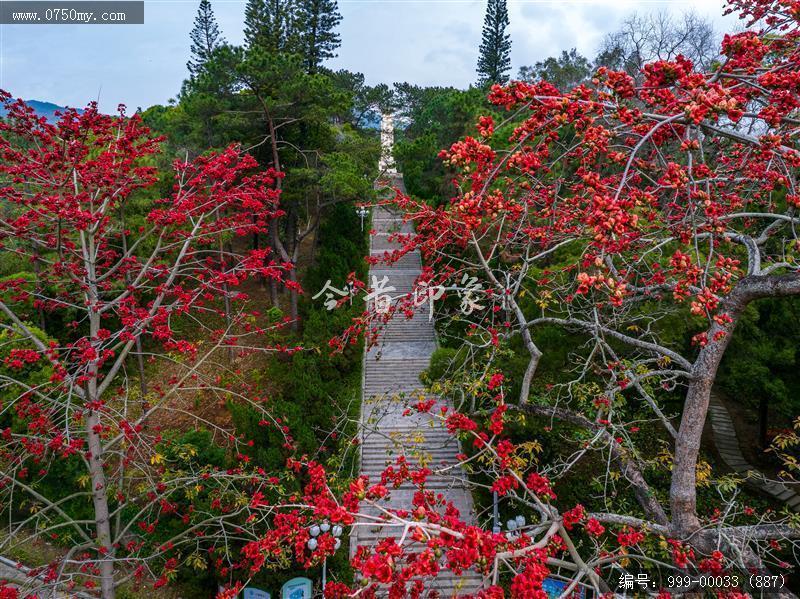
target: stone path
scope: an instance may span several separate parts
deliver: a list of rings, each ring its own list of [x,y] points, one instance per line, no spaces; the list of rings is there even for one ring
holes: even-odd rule
[[[747,462],[741,452],[732,419],[727,409],[716,394],[712,393],[709,408],[710,419],[716,447],[722,459],[732,470],[746,478],[748,483],[756,487],[765,493],[785,503],[795,512],[800,512],[800,495],[781,482],[769,480],[753,466]]]
[[[404,415],[408,405],[427,395],[419,379],[420,373],[428,367],[430,357],[436,347],[434,323],[428,320],[428,307],[424,305],[411,320],[398,315],[382,329],[379,343],[365,352],[362,384],[361,441],[361,473],[369,477],[371,483],[379,482],[380,476],[387,464],[395,463],[399,456],[404,456],[411,466],[428,468],[433,472],[425,487],[442,495],[456,507],[466,521],[474,521],[475,515],[471,494],[465,484],[465,474],[458,464],[457,455],[460,451],[458,441],[448,434],[441,422],[426,414]],[[421,271],[420,252],[412,252],[392,265],[380,264],[370,267],[369,280],[388,278],[388,284],[396,288],[389,294],[394,297],[409,293]],[[372,228],[376,231],[371,240],[370,254],[378,256],[400,247],[387,239],[393,231],[410,232],[410,225],[402,223],[402,218],[383,207],[375,207],[372,216]],[[474,593],[482,586],[482,577],[474,572],[465,572],[461,577],[446,570],[433,581],[426,581],[426,594],[448,597]],[[351,539],[351,555],[358,546],[373,546],[386,537],[402,538],[403,527],[376,525],[361,520],[355,527]],[[398,489],[392,489],[384,507],[394,509],[410,509],[416,487],[406,483]],[[362,510],[366,514],[380,516],[380,510],[366,505]],[[402,187],[402,176],[391,171],[394,186]],[[406,539],[409,549],[422,546]]]

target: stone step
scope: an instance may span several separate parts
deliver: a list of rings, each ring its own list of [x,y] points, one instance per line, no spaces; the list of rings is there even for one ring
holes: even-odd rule
[[[424,489],[431,491],[451,493],[454,492],[465,492],[463,481],[448,479],[431,477],[424,483]],[[380,482],[382,477],[382,471],[378,472],[363,472],[362,475],[367,477],[371,484],[376,484]],[[419,487],[410,483],[404,483],[396,489],[390,486],[389,491],[411,489],[417,491]],[[362,513],[371,513],[365,507]],[[371,508],[377,515],[378,509]],[[387,481],[387,485],[391,485],[391,482]],[[411,508],[410,504],[406,508]]]
[[[367,282],[370,286],[373,282],[372,277],[377,275],[379,284],[387,276],[387,285],[390,285],[393,278],[398,275],[403,275],[412,274],[416,277],[420,275],[422,266],[418,263],[411,263],[407,261],[400,263],[396,262],[388,263],[381,261],[383,257],[381,252],[372,255],[373,259],[376,263],[370,265]]]
[[[426,399],[430,396],[426,390],[419,387],[395,388],[387,388],[386,386],[380,385],[373,388],[367,387],[364,390],[364,396],[369,405],[374,406],[380,406],[385,409],[391,407],[397,409],[408,407],[414,410],[413,406],[422,399]]]
[[[382,219],[373,223],[371,230],[375,232],[375,236],[380,235],[386,235],[396,233],[398,233],[406,235],[413,234],[413,228],[410,223],[405,223],[401,224],[394,220],[386,220]]]
[[[415,405],[421,398],[425,398],[425,394],[407,394],[406,396],[398,395],[402,400],[395,401],[390,401],[383,397],[376,400],[377,396],[370,396],[363,410],[364,414],[381,414],[390,415],[394,417],[406,416],[409,422],[423,424],[427,425],[430,416],[425,417],[417,411]],[[386,426],[374,427],[371,428],[379,428],[382,430],[387,430]],[[393,430],[397,424],[402,424],[398,422],[391,426]]]
[[[429,346],[418,351],[422,352],[415,355],[423,355],[429,358],[435,350],[436,335],[434,329],[422,330],[418,330],[399,328],[385,330],[381,333],[378,342],[373,346],[369,348],[368,360],[379,357],[393,357],[399,348],[391,348],[387,347],[390,343],[394,345],[405,343],[418,343],[427,342]],[[394,352],[384,351],[388,349],[394,349]],[[433,341],[434,345],[430,345]]]
[[[365,364],[368,368],[378,368],[383,367],[388,371],[393,371],[415,369],[421,370],[427,367],[429,363],[429,356],[418,357],[409,356],[402,358],[385,357],[378,359],[368,359]]]
[[[404,276],[413,275],[416,279],[421,273],[421,268],[417,267],[410,267],[402,268],[395,265],[390,266],[379,264],[371,264],[369,269],[370,282],[372,275],[377,276],[380,281],[386,275],[390,279],[395,276]]]
[[[464,574],[460,576],[454,574],[449,571],[442,571],[434,578],[423,578],[424,591],[420,597],[422,599],[431,599],[435,597],[439,599],[448,599],[455,597],[472,596],[482,588],[483,579],[478,573],[471,576]],[[379,586],[375,592],[376,597],[388,597],[388,587]],[[405,588],[405,596],[409,596],[413,588],[413,583],[409,582]]]
[[[420,259],[420,254],[419,250],[416,249],[403,253],[402,258],[413,258]],[[384,250],[376,249],[370,251],[371,257],[373,258],[377,257],[381,257],[388,252],[391,252],[395,250]],[[392,261],[391,264],[397,264],[397,261]]]
[[[382,251],[390,251],[401,250],[405,246],[405,242],[395,239],[389,240],[388,236],[374,236],[371,241],[370,249],[371,253]]]
[[[399,366],[394,369],[390,366],[379,365],[371,360],[365,363],[365,377],[368,383],[385,383],[394,386],[401,386],[405,388],[421,388],[422,384],[418,377],[427,368],[420,365],[403,367]],[[402,380],[406,378],[410,380]]]
[[[429,363],[429,356],[423,356],[420,357],[410,356],[400,358],[390,357],[386,356],[378,359],[370,359],[366,361],[366,367],[378,367],[383,366],[388,370],[393,370],[400,369],[407,370],[412,368],[421,369],[425,368]]]
[[[400,442],[394,442],[383,438],[367,437],[361,445],[363,452],[390,452],[396,455],[409,454],[418,454],[422,452],[432,453],[437,453],[450,452],[454,455],[460,453],[458,441],[453,437],[442,435],[441,437],[433,438],[426,438],[420,441],[416,441],[412,440]]]
[[[373,392],[366,388],[364,394],[365,400],[370,406],[379,407],[382,409],[407,407],[413,410],[413,404],[415,404],[421,399],[425,399],[429,396],[425,390],[416,388],[389,390],[382,388],[380,390],[376,389]]]
[[[453,463],[457,462],[455,456],[460,453],[457,448],[444,446],[439,448],[433,448],[428,446],[417,448],[404,448],[400,449],[361,445],[362,462],[372,461],[378,463],[395,463],[400,456],[406,457],[410,461],[425,461],[431,463],[448,462]]]
[[[364,389],[364,397],[369,399],[373,397],[373,404],[375,400],[388,401],[400,394],[404,396],[407,403],[413,400],[415,401],[422,397],[428,396],[428,392],[419,383],[416,387],[411,385],[403,386],[400,382],[396,386],[376,380],[377,381],[368,381]]]
[[[412,253],[405,254],[398,258],[393,258],[390,256],[385,256],[383,251],[378,251],[370,253],[373,259],[377,258],[380,260],[376,263],[383,269],[388,267],[401,268],[417,267],[416,268],[421,269],[421,261],[419,256]]]
[[[419,372],[409,375],[416,379],[416,382],[411,381],[407,382],[398,382],[394,383],[377,376],[365,377],[365,391],[364,396],[369,398],[375,395],[393,394],[402,391],[407,394],[414,393],[415,400],[418,395],[429,395],[427,391],[419,380]]]
[[[417,423],[421,426],[428,426],[428,418],[423,417],[412,407],[404,405],[398,408],[397,406],[387,406],[373,405],[364,409],[363,413],[365,417],[385,417],[387,421],[376,422],[371,424],[369,428],[375,428],[386,431],[396,429],[397,426],[408,422]]]
[[[419,379],[420,374],[425,370],[421,368],[409,369],[397,369],[397,377],[391,376],[391,369],[381,369],[368,364],[366,365],[365,380],[366,386],[375,386],[380,384],[384,384],[393,389],[398,388],[417,390],[424,391],[424,387]],[[400,377],[411,379],[409,380],[395,380]]]
[[[377,363],[373,361],[367,361],[365,364],[365,377],[368,383],[386,383],[395,386],[401,386],[405,388],[421,388],[422,385],[418,377],[428,367],[420,365],[398,366],[394,368]],[[410,380],[402,380],[407,378]]]
[[[376,361],[371,359],[365,362],[365,373],[367,377],[371,377],[374,381],[382,380],[396,384],[406,386],[414,384],[420,384],[418,379],[409,381],[403,380],[398,380],[405,376],[411,376],[415,377],[428,368],[429,360],[421,364],[395,364],[397,365],[386,364],[381,360]]]
[[[438,435],[426,434],[422,441],[414,439],[401,438],[398,442],[387,438],[388,435],[364,434],[361,445],[371,450],[376,450],[380,449],[387,450],[391,449],[396,452],[401,451],[418,451],[422,448],[441,449],[448,448],[458,450],[459,444],[457,439],[450,435],[445,431],[441,431]],[[377,426],[387,433],[395,427],[391,426]],[[421,422],[419,427],[426,427],[425,423]]]
[[[375,358],[387,358],[406,354],[397,354],[398,350],[403,350],[398,344],[409,343],[427,343],[428,345],[424,348],[420,348],[415,355],[419,356],[423,356],[429,359],[435,348],[436,335],[434,329],[424,330],[416,330],[408,329],[395,329],[382,332],[377,343],[369,348],[367,357],[369,361],[376,361]],[[390,343],[395,347],[388,347]],[[384,351],[392,348],[393,351]],[[434,341],[434,345],[429,344]]]
[[[395,337],[394,341],[399,336],[405,336],[412,337],[429,338],[434,338],[436,334],[434,327],[411,325],[403,323],[381,327],[372,331],[377,334],[377,341],[375,346],[385,346],[390,337]],[[427,354],[423,357],[430,358]]]
[[[408,370],[413,368],[420,369],[426,368],[429,363],[429,358],[419,358],[409,357],[407,358],[398,359],[392,358],[385,358],[377,360],[368,360],[365,365],[369,368],[380,367],[385,367],[387,371]]]
[[[371,329],[380,334],[384,334],[388,332],[406,332],[420,334],[420,335],[435,334],[435,327],[428,321],[427,317],[422,317],[412,320],[395,320],[391,322]]]
[[[431,360],[429,358],[418,364],[384,364],[382,358],[394,357],[387,351],[380,355],[368,353],[367,358],[364,363],[364,370],[367,376],[371,376],[376,379],[383,377],[392,382],[406,383],[405,382],[420,384],[418,377],[423,370],[427,370]],[[400,380],[402,377],[413,379],[408,381]]]
[[[432,432],[442,431],[449,435],[440,420],[430,415],[421,415],[429,419],[421,430],[426,435]],[[419,425],[411,422],[410,424],[393,426],[391,430],[392,434],[410,434],[420,430]],[[378,430],[382,431],[385,429],[380,429]]]
[[[365,423],[365,430],[362,434],[363,440],[366,442],[376,443],[383,439],[387,443],[393,443],[389,435],[394,435],[403,442],[411,443],[411,436],[404,433],[397,432],[399,428],[405,425],[409,422],[416,423],[417,429],[425,432],[425,442],[435,444],[454,438],[448,432],[437,423],[432,426],[429,420],[418,414],[412,414],[401,418],[392,418],[392,422]]]
[[[381,337],[381,342],[382,346],[391,342],[395,343],[400,342],[426,342],[435,344],[436,338],[434,331],[422,333],[418,332],[404,331],[399,331],[384,333]]]
[[[465,574],[458,576],[449,571],[442,571],[434,578],[422,578],[424,589],[420,599],[448,599],[455,597],[471,596],[477,593],[483,586],[483,578],[479,574],[469,575]],[[375,592],[376,597],[388,597],[389,588],[380,586]],[[412,583],[407,583],[405,593],[409,594],[414,587]]]
[[[395,454],[391,455],[374,453],[362,454],[362,463],[361,467],[363,472],[383,471],[388,466],[392,466],[396,468],[398,465],[398,459],[402,457],[410,469],[419,469],[424,466],[430,469],[432,472],[453,478],[457,474],[448,474],[445,469],[449,467],[455,466],[459,463],[457,459],[458,452],[452,452],[451,454],[435,456],[421,454],[417,455],[411,454]]]
[[[377,277],[378,281],[382,281],[385,276],[389,285],[394,285],[403,282],[410,284],[416,282],[420,275],[420,270],[412,268],[408,269],[400,269],[396,268],[384,269],[380,268],[380,264],[369,269],[370,283],[372,282],[372,276]]]
[[[394,393],[384,390],[378,393],[366,395],[365,402],[365,413],[377,411],[388,411],[399,414],[406,408],[410,410],[409,415],[418,415],[415,405],[421,400],[426,400],[430,398],[429,394],[425,390],[417,389],[409,391],[397,391]],[[440,405],[435,404],[437,412],[440,412]],[[425,420],[431,419],[429,414]]]
[[[418,417],[412,422],[422,422],[428,419],[423,418],[419,418],[419,414],[414,406],[419,400],[426,397],[425,393],[399,392],[395,395],[387,395],[383,392],[379,394],[367,395],[366,403],[363,410],[364,414],[375,414],[379,413],[398,417],[403,415],[407,408],[409,411],[406,417]],[[385,426],[373,427],[385,430]],[[397,400],[390,400],[390,398],[397,398]],[[395,428],[394,424],[391,428]]]
[[[419,361],[409,357],[405,360],[397,360],[393,363],[386,363],[389,359],[394,360],[395,357],[387,353],[378,355],[369,352],[364,364],[366,373],[376,376],[381,375],[394,375],[393,381],[399,383],[406,381],[398,380],[400,376],[408,374],[417,374],[428,368],[430,363],[429,357]]]
[[[455,461],[455,456],[461,453],[454,439],[451,443],[432,445],[434,444],[427,443],[411,447],[401,447],[393,445],[361,444],[361,453],[363,461],[372,460],[377,460],[381,462],[389,461],[394,462],[400,457],[404,456],[410,460],[416,460],[420,458],[437,460],[442,459]]]
[[[449,446],[457,448],[458,446],[456,439],[449,435],[445,430],[436,435],[427,434],[419,440],[405,437],[395,440],[383,435],[365,435],[361,445],[363,447],[373,449],[393,449],[397,451],[416,451],[418,447],[437,448],[444,448]]]
[[[433,325],[433,321],[429,320],[429,314],[426,312],[408,319],[403,315],[399,315],[394,317],[387,322],[375,322],[368,327],[367,333],[379,335],[388,330],[404,330],[424,332],[427,330],[436,331]]]
[[[720,437],[715,442],[718,448],[724,448],[738,452],[739,452],[740,448],[738,444],[733,440]]]
[[[391,220],[399,222],[402,222],[402,214],[396,211],[390,210],[382,206],[377,206],[372,209],[372,221],[374,222],[377,220]]]
[[[452,452],[439,454],[425,453],[421,453],[417,454],[411,453],[394,454],[369,452],[360,454],[362,462],[361,467],[363,473],[379,471],[377,472],[381,472],[388,466],[398,467],[398,458],[403,458],[410,469],[418,469],[425,467],[432,471],[441,472],[445,468],[458,465],[457,450]]]
[[[781,483],[769,481],[753,466],[747,462],[741,452],[734,424],[727,409],[718,398],[712,394],[711,401],[709,405],[709,413],[715,444],[723,461],[737,473],[746,474],[748,483],[766,493],[785,503],[795,511],[800,511],[800,496]]]
[[[431,470],[431,476],[439,476],[450,481],[464,481],[463,475],[457,474],[453,474],[458,463],[454,455],[442,460],[425,460],[421,462],[417,460],[414,456],[404,456],[407,466],[412,470],[420,470],[423,466]],[[375,456],[364,457],[362,464],[361,469],[362,474],[380,477],[387,467],[392,466],[396,470],[398,466],[397,461],[397,456],[393,456],[388,459],[381,459]],[[457,486],[464,486],[459,482]]]
[[[402,452],[382,451],[375,448],[366,448],[361,446],[362,469],[384,468],[388,465],[396,466],[401,458],[412,468],[419,468],[424,465],[432,470],[457,464],[457,457],[460,453],[457,448],[445,448],[437,452],[431,451],[427,449],[418,451],[414,450]]]
[[[403,382],[398,379],[403,376],[411,376],[415,378],[424,370],[427,370],[430,363],[430,358],[426,358],[418,363],[412,363],[417,358],[408,358],[408,363],[386,364],[386,358],[395,358],[386,352],[379,355],[368,353],[364,362],[364,371],[368,376],[379,377],[384,376],[395,382]],[[419,384],[418,380],[414,381]]]
[[[404,388],[423,389],[423,386],[419,378],[420,374],[427,369],[427,366],[423,367],[421,365],[402,367],[399,366],[393,371],[397,374],[394,377],[392,367],[380,365],[371,360],[365,363],[365,375],[366,383],[373,385],[378,383],[390,385],[394,387],[400,386]],[[373,356],[369,355],[366,357],[370,358]]]
[[[430,363],[430,359],[428,355],[421,359],[413,358],[409,356],[404,359],[395,359],[401,356],[394,356],[387,352],[377,354],[369,351],[364,364],[366,372],[376,374],[392,374],[401,375],[411,373],[418,373],[428,368]],[[401,348],[394,344],[397,349],[408,349],[414,352],[411,345]],[[431,347],[420,348],[416,351],[423,351]],[[395,382],[401,382],[396,375]],[[407,342],[410,344],[414,342]]]
[[[410,319],[403,317],[397,317],[384,324],[374,327],[375,330],[380,331],[403,329],[422,331],[429,330],[434,331],[435,328],[429,319],[427,313]]]
[[[409,378],[413,377],[416,381],[407,381],[393,382],[379,375],[371,375],[367,374],[365,377],[365,391],[370,392],[364,394],[368,397],[375,394],[395,392],[402,390],[408,393],[412,392],[427,393],[419,379],[420,372],[408,373]]]

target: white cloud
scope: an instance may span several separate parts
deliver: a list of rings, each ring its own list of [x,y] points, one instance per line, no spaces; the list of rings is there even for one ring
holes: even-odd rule
[[[82,105],[100,95],[102,110],[112,111],[120,101],[132,107],[164,103],[176,94],[185,75],[189,51],[189,36],[198,3],[193,0],[147,0],[144,25],[84,26],[75,25],[37,26],[0,26],[0,86],[21,97],[51,101],[61,104]],[[427,85],[467,86],[475,80],[475,67],[486,1],[470,0],[340,0],[342,48],[329,66],[364,72],[369,83],[406,81]],[[514,70],[573,47],[592,58],[604,34],[614,29],[624,17],[634,11],[681,10],[692,9],[712,19],[719,31],[737,28],[736,17],[722,18],[722,0],[667,1],[509,0]],[[215,0],[213,5],[224,36],[233,43],[241,43],[245,0]]]

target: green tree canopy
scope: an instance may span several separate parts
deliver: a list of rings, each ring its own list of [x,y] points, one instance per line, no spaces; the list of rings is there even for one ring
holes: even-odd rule
[[[190,36],[191,44],[191,57],[187,65],[191,76],[197,75],[208,61],[216,48],[224,42],[214,15],[210,0],[201,0]]]
[[[592,71],[592,63],[573,48],[568,51],[563,51],[559,57],[549,57],[542,61],[538,61],[532,66],[522,66],[519,71],[519,79],[531,82],[538,80],[543,80],[547,81],[563,91],[567,91],[578,85],[587,79]]]
[[[506,0],[488,0],[477,67],[477,72],[479,76],[479,85],[483,86],[495,83],[505,83],[508,79],[508,73],[511,67],[510,53],[511,47],[510,35],[506,32],[509,22]]]
[[[338,10],[337,0],[300,0],[298,7],[298,21],[302,50],[306,68],[309,73],[317,73],[324,60],[335,57],[335,52],[341,43],[340,37],[336,30],[342,18]]]

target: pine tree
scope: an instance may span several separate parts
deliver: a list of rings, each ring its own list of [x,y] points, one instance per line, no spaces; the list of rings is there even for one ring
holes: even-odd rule
[[[307,71],[311,73],[316,73],[323,61],[336,56],[335,51],[340,45],[341,41],[335,29],[341,21],[342,17],[338,10],[337,0],[300,0],[299,9],[299,24],[303,55]]]
[[[495,83],[505,83],[508,79],[508,75],[511,65],[510,56],[511,42],[510,35],[506,33],[506,29],[509,24],[509,20],[506,0],[488,0],[487,9],[483,27],[482,38],[477,68],[477,72],[479,76],[479,86]]]
[[[249,48],[257,47],[271,53],[282,52],[293,53],[299,50],[297,25],[298,19],[298,9],[295,0],[248,0],[245,11],[245,37],[246,43]]]
[[[187,64],[188,69],[192,78],[199,73],[210,58],[214,50],[221,45],[224,41],[220,34],[218,26],[209,0],[201,0],[190,36],[191,42],[191,58]]]

